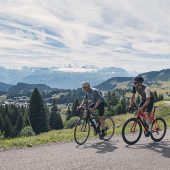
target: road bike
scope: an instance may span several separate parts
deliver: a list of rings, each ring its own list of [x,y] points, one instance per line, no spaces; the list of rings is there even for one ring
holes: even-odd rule
[[[77,144],[80,145],[84,144],[87,140],[89,136],[90,132],[90,127],[92,127],[95,135],[99,135],[99,137],[101,140],[108,141],[111,139],[114,134],[115,128],[115,124],[112,118],[110,117],[105,117],[104,115],[105,123],[105,136],[102,136],[101,124],[96,113],[93,113],[91,112],[89,107],[87,108],[79,108],[77,112],[82,115],[76,124],[75,128],[74,129],[74,138]]]
[[[142,133],[142,128],[143,126],[145,136],[148,131],[149,127],[147,123],[147,113],[145,112],[142,113],[138,111],[135,113],[135,117],[133,118],[128,119],[124,124],[122,130],[122,137],[125,143],[132,145],[138,142],[141,137]],[[155,118],[155,113],[157,106],[156,107],[155,105],[154,110],[151,114],[152,124],[151,132],[150,136],[152,140],[156,142],[160,142],[164,137],[166,133],[167,128],[166,121],[161,117]]]

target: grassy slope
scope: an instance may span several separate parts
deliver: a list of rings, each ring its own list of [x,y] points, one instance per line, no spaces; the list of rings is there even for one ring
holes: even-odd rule
[[[32,147],[32,146],[41,144],[50,143],[58,141],[65,141],[65,142],[74,140],[73,135],[73,129],[64,129],[66,130],[51,131],[47,133],[43,133],[43,134],[31,137],[22,137],[11,139],[0,140],[0,148],[5,148],[22,147]],[[166,101],[164,102],[158,102],[156,105],[160,106],[157,111],[156,114],[158,116],[164,117],[167,123],[168,127],[170,127],[170,101],[166,102]],[[115,115],[114,120],[116,124],[115,134],[118,135],[122,134],[121,133],[122,126],[123,124],[128,118],[133,117],[133,114],[128,114],[124,115],[116,116]],[[93,137],[94,137],[92,129],[91,132],[90,136]]]

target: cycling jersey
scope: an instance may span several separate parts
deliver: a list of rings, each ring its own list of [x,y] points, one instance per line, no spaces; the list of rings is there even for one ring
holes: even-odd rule
[[[133,87],[133,91],[131,91],[135,94],[137,92],[138,92],[144,102],[148,97],[149,97],[153,98],[153,94],[147,85],[143,84],[142,83],[142,87],[138,88],[134,86]]]
[[[144,108],[145,111],[149,113],[152,111],[154,104],[154,96],[153,94],[147,85],[142,84],[142,87],[138,88],[137,89],[134,85],[133,88],[133,93],[135,94],[137,91],[141,97],[142,100],[139,106],[141,108],[145,103],[147,98],[150,97],[151,97],[149,104],[145,107],[147,108]]]
[[[87,91],[84,97],[85,100],[92,100],[92,103],[96,103],[98,100],[102,103],[106,102],[105,101],[104,97],[101,95],[100,91],[97,90],[99,89],[93,88],[92,87],[88,93]]]

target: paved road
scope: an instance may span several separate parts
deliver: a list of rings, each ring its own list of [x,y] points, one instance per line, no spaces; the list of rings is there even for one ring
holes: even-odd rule
[[[47,145],[40,146],[31,148],[11,150],[7,151],[0,151],[0,170],[82,170],[110,170],[108,169],[117,170],[143,170],[170,170],[170,130],[168,130],[167,134],[164,140],[160,143],[156,143],[152,142],[150,138],[142,138],[138,144],[132,146],[128,146],[122,141],[121,137],[117,137],[113,138],[110,142],[102,142],[99,140],[92,140],[82,146],[77,146],[74,142],[70,143],[59,143]]]

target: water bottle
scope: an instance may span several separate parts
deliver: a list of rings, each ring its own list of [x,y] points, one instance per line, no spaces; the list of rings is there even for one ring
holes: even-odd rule
[[[97,123],[94,117],[92,120],[95,126],[97,126]]]
[[[83,113],[83,118],[87,118],[88,112],[86,109]]]

